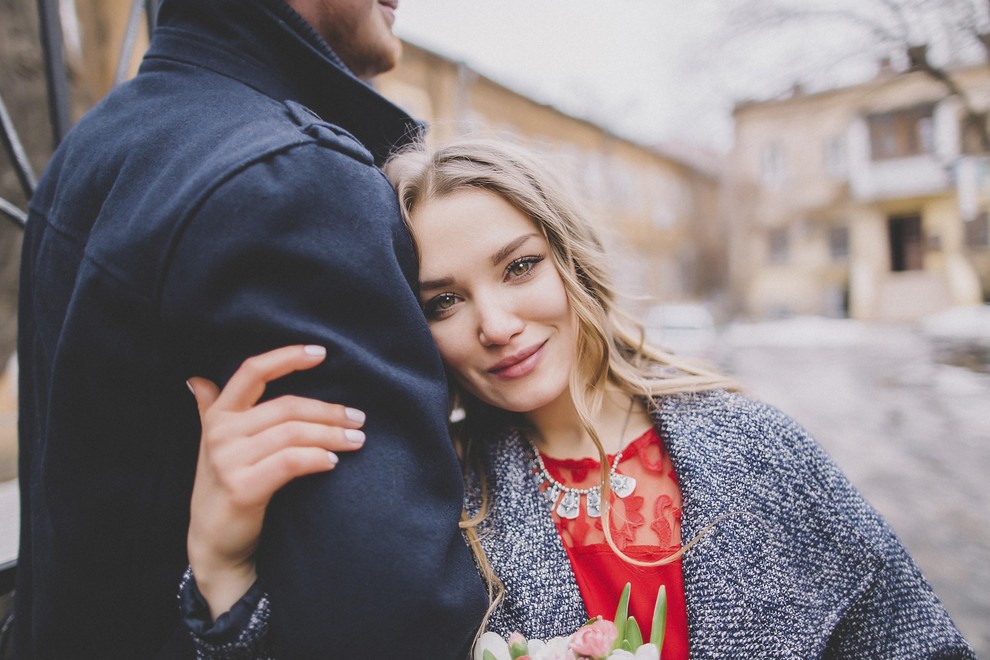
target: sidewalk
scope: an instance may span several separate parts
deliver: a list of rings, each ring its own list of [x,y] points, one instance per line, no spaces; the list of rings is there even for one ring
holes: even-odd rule
[[[0,366],[0,567],[16,559],[18,552],[19,526],[19,497],[17,477],[17,445],[16,424],[17,420],[16,391],[16,360],[12,357],[8,364]],[[2,614],[4,602],[0,602],[0,614]]]
[[[15,479],[11,481],[0,482],[0,566],[17,558],[18,550],[19,526],[19,502],[18,483]]]

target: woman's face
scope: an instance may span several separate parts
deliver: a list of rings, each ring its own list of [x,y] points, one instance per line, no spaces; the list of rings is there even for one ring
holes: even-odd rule
[[[568,396],[568,378],[576,360],[577,327],[562,281],[551,259],[548,243],[529,218],[496,193],[480,190],[461,190],[443,197],[426,201],[411,214],[412,231],[421,250],[420,277],[420,297],[432,334],[444,361],[464,388],[486,403],[507,410],[524,413],[536,410]]]

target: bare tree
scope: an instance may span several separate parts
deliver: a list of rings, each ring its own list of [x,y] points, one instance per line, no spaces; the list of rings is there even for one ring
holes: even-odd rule
[[[981,62],[990,63],[990,0],[746,0],[732,0],[729,24],[734,34],[741,38],[765,39],[797,30],[806,39],[833,39],[841,42],[848,55],[867,55],[899,63],[906,69],[924,72],[945,86],[946,94],[957,98],[963,110],[963,149],[968,152],[990,152],[990,129],[986,110],[977,106],[969,93],[958,84],[954,72],[962,65]],[[814,75],[806,70],[803,75]]]

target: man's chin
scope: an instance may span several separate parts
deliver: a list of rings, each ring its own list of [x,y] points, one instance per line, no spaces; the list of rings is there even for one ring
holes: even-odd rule
[[[385,73],[396,68],[401,60],[403,53],[403,45],[400,39],[396,38],[391,46],[390,52],[387,57],[383,57],[382,64],[383,68],[377,73]]]
[[[345,61],[358,78],[367,81],[371,80],[376,76],[392,70],[397,66],[401,58],[402,52],[402,45],[400,40],[396,39],[395,44],[388,49],[383,48],[379,51],[364,58],[361,67],[352,66]]]

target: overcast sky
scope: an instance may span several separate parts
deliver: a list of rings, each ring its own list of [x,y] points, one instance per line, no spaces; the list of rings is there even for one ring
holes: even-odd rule
[[[644,142],[687,142],[724,151],[732,144],[731,109],[737,100],[767,98],[783,93],[798,79],[812,90],[868,79],[876,70],[876,58],[849,26],[820,22],[794,30],[739,35],[725,8],[738,0],[512,0],[401,0],[395,30],[403,38],[469,64],[475,70],[530,96]]]
[[[478,71],[539,100],[645,140],[662,140],[684,130],[705,126],[698,138],[715,129],[714,143],[725,143],[729,137],[725,101],[712,93],[704,78],[688,75],[695,45],[711,38],[715,30],[711,0],[673,2],[650,0],[621,0],[605,4],[599,0],[490,0],[486,2],[458,0],[402,0],[397,13],[396,32],[405,39],[466,62]]]

